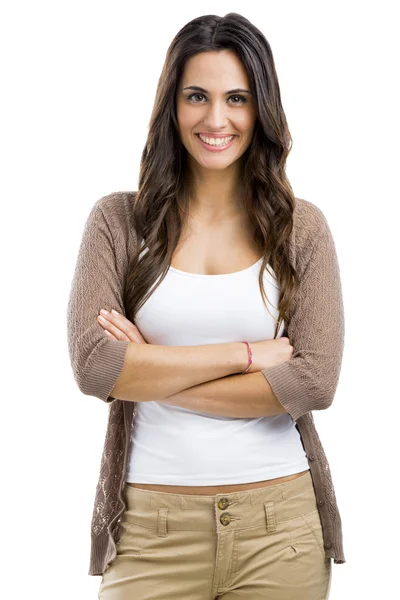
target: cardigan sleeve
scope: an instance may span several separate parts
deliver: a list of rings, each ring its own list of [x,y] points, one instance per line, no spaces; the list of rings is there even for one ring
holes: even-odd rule
[[[317,210],[320,217],[320,231],[317,236],[306,267],[303,271],[287,326],[287,336],[294,349],[293,355],[289,361],[262,370],[278,400],[295,421],[309,411],[325,409],[331,405],[338,383],[341,367],[345,333],[344,312],[339,266],[334,241],[327,221],[321,210]]]
[[[123,281],[121,265],[121,257],[117,256],[110,228],[98,200],[91,210],[85,224],[71,286],[67,311],[67,334],[69,355],[75,381],[83,394],[97,397],[107,403],[115,401],[110,394],[121,372],[129,342],[109,339],[97,321],[97,317],[101,308],[109,310],[113,309],[125,315],[123,303]]]

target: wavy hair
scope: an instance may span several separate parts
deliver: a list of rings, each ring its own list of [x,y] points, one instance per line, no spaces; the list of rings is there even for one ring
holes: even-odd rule
[[[241,169],[240,180],[243,184],[243,207],[254,226],[254,239],[264,257],[259,276],[260,293],[267,309],[263,278],[264,270],[271,265],[280,289],[274,340],[282,323],[287,318],[298,284],[297,274],[289,259],[289,237],[292,231],[295,197],[285,172],[286,160],[291,148],[292,140],[281,101],[279,85],[271,48],[263,34],[242,15],[231,12],[222,17],[211,15],[197,17],[185,25],[177,34],[169,46],[158,84],[146,143],[141,156],[138,190],[133,196],[132,211],[133,222],[139,243],[130,265],[124,296],[124,302],[128,318],[133,321],[137,312],[166,276],[174,252],[178,244],[188,210],[191,186],[187,173],[187,151],[180,138],[176,113],[176,91],[188,59],[201,52],[228,50],[234,51],[247,70],[257,114],[252,141],[241,157]],[[178,205],[178,199],[183,202],[183,212]]]

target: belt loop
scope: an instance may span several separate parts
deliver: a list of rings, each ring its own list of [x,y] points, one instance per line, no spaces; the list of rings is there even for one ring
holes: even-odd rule
[[[158,509],[157,530],[157,535],[161,537],[167,537],[167,522],[168,508],[160,508]]]
[[[267,533],[268,532],[274,532],[276,529],[276,521],[275,516],[274,503],[272,502],[265,502],[264,505],[266,516]]]

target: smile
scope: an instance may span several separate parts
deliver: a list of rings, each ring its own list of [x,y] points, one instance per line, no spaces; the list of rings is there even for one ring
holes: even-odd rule
[[[195,134],[200,144],[206,149],[211,152],[220,152],[229,148],[234,142],[237,136],[227,136],[227,139],[232,138],[228,143],[220,144],[219,145],[215,145],[215,141],[213,144],[208,143],[204,141],[200,138],[199,134]],[[211,138],[206,138],[209,139]]]

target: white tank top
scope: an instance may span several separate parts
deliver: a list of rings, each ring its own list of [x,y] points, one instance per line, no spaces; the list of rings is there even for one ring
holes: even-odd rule
[[[252,418],[235,418],[213,415],[155,401],[136,403],[135,423],[132,430],[125,478],[127,482],[171,485],[210,486],[256,482],[289,475],[308,469],[308,463],[299,433],[291,416],[287,413],[271,416]],[[170,267],[163,281],[137,313],[135,323],[148,343],[176,346],[228,343],[246,340],[252,342],[273,339],[278,300],[278,289],[275,277],[265,270],[264,284],[271,316],[264,306],[259,288],[258,276],[262,258],[252,266],[236,273],[213,275],[192,274]],[[282,322],[278,335],[282,337],[284,326]]]

